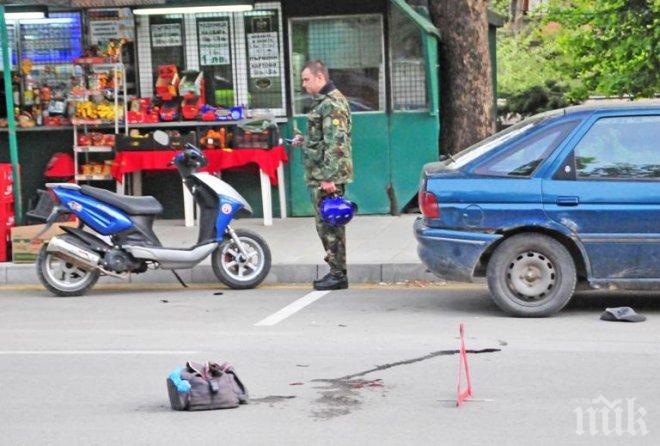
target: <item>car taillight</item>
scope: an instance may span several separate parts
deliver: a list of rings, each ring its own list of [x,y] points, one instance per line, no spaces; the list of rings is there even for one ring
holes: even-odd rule
[[[55,205],[59,205],[60,204],[60,200],[56,193],[51,189],[48,189],[47,192],[49,196]]]
[[[423,215],[428,218],[440,218],[440,209],[437,200],[436,196],[432,193],[427,191],[420,191],[418,197],[420,209]]]

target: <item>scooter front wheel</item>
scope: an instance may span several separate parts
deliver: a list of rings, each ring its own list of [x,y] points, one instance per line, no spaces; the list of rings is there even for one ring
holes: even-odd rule
[[[268,246],[261,236],[249,230],[237,229],[235,232],[246,254],[245,256],[232,238],[226,238],[215,250],[212,257],[212,267],[217,278],[224,284],[233,289],[249,289],[258,286],[265,278],[270,271],[271,263],[271,254]]]

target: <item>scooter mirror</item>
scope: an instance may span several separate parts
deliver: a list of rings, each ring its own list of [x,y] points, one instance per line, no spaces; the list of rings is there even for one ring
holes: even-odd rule
[[[169,135],[165,132],[161,130],[157,130],[153,132],[153,139],[159,144],[163,146],[168,146],[170,141]]]

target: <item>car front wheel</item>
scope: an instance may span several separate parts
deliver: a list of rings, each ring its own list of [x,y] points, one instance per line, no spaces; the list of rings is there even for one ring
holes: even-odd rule
[[[575,262],[566,248],[553,238],[539,234],[518,234],[504,241],[496,249],[488,264],[487,273],[489,289],[496,304],[504,311],[514,316],[525,317],[543,317],[552,315],[560,311],[570,300],[574,292],[577,280]]]

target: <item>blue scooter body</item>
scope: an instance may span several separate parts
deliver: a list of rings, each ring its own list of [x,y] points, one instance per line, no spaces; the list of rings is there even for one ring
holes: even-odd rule
[[[53,187],[52,190],[59,199],[62,206],[68,211],[75,215],[87,225],[94,230],[99,233],[106,236],[113,235],[133,228],[133,222],[129,216],[124,212],[100,201],[94,198],[83,194],[80,190],[62,187]]]
[[[56,186],[51,189],[59,199],[61,206],[71,213],[75,215],[93,230],[105,236],[110,236],[134,229],[134,220],[123,211],[99,200],[84,194],[79,190],[61,186]],[[222,195],[218,195],[219,206],[215,224],[215,241],[221,241],[226,229],[238,211],[245,207],[239,202]]]

